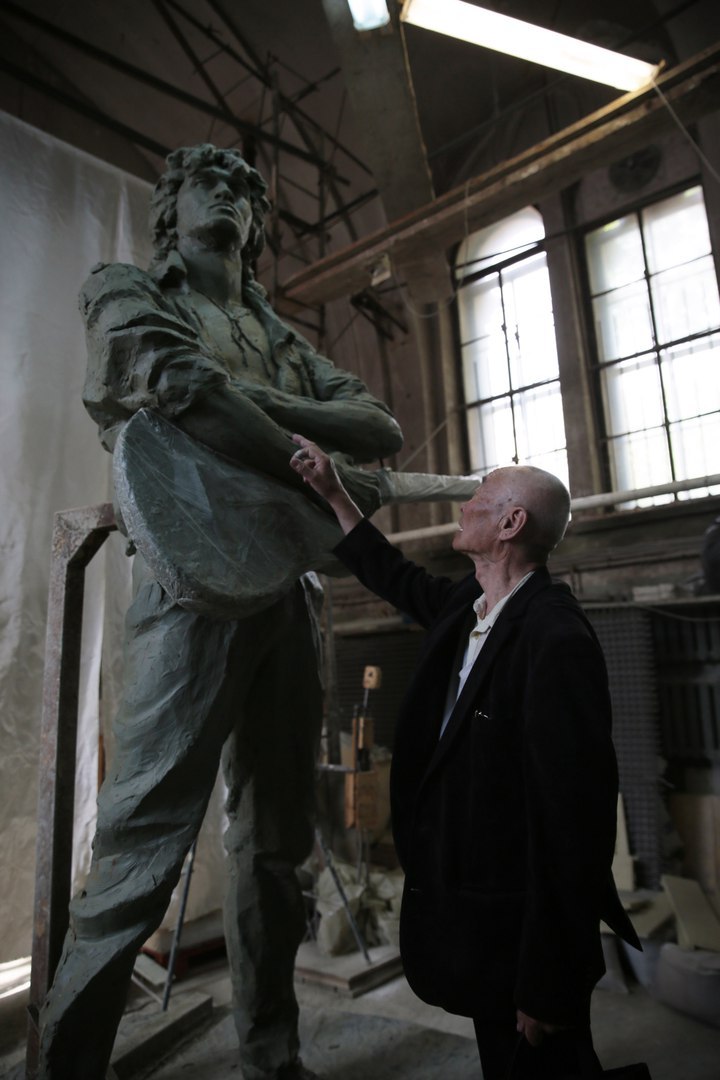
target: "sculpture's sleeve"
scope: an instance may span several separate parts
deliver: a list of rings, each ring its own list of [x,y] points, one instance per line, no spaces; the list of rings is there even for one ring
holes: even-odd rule
[[[276,351],[279,362],[277,385],[274,393],[266,395],[263,405],[267,413],[288,431],[297,431],[316,441],[326,449],[344,452],[357,462],[366,462],[398,452],[402,445],[402,434],[389,406],[375,397],[360,378],[334,365],[330,360],[319,354],[294,331],[290,338],[291,344]]]
[[[175,419],[210,390],[227,382],[227,374],[205,347],[191,325],[179,317],[149,274],[132,265],[112,264],[99,268],[90,275],[80,293],[80,308],[85,323],[88,354],[88,368],[83,397],[86,408],[99,427],[104,445],[112,450],[118,427],[140,408],[153,408],[169,419]]]

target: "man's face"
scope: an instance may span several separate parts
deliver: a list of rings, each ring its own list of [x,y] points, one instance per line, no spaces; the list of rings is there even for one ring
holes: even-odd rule
[[[459,531],[453,536],[452,545],[454,550],[472,556],[490,556],[495,550],[495,545],[501,525],[511,504],[511,496],[505,470],[498,469],[488,475],[469,501],[461,506],[460,514]]]
[[[206,247],[220,251],[241,250],[247,242],[252,224],[252,209],[247,185],[241,173],[210,165],[187,176],[178,191],[176,207],[178,237],[198,240]]]

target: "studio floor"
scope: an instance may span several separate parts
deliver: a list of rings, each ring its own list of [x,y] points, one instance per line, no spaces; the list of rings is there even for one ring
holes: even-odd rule
[[[414,1080],[482,1080],[470,1021],[421,1004],[400,975],[354,999],[324,986],[298,983],[304,1062],[326,1080],[386,1080],[405,1076]],[[640,1060],[648,1062],[653,1080],[720,1080],[720,1028],[705,1025],[655,1001],[638,983],[629,980],[627,991],[597,990],[594,997],[593,1019],[596,1047],[606,1069]],[[225,961],[216,961],[198,968],[174,987],[171,1008],[179,1011],[190,1000],[209,998],[212,1004],[201,1027],[190,1033],[180,1031],[162,1062],[130,1064],[126,1058],[117,1074],[123,1080],[241,1080],[230,1008],[230,985]],[[24,995],[0,1001],[0,1025],[3,1031],[0,1077],[21,1080],[24,1033]],[[127,1017],[140,1029],[159,1012],[159,1006],[135,992]]]

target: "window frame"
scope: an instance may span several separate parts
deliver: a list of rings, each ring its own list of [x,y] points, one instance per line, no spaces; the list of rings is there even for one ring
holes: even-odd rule
[[[503,393],[468,401],[465,389],[465,374],[463,350],[469,342],[463,342],[461,334],[461,324],[459,308],[461,289],[491,276],[498,277],[504,312],[503,274],[511,268],[540,254],[545,255],[545,268],[549,275],[547,243],[547,234],[537,240],[523,245],[520,250],[478,270],[463,273],[463,269],[470,264],[459,267],[457,261],[459,245],[452,261],[453,285],[455,296],[455,322],[458,347],[458,371],[463,403],[462,410],[465,418],[464,429],[464,451],[469,468],[474,468],[471,458],[470,412],[503,399],[509,401],[512,415],[513,437],[517,454],[516,400],[528,392],[557,383],[562,404],[562,382],[559,366],[557,377],[550,380],[544,379],[518,387],[514,386],[509,375],[509,390]],[[539,214],[545,228],[544,218],[540,207],[533,204],[527,204]],[[478,466],[477,472],[488,471],[486,466]],[[506,356],[509,365],[507,338],[505,334]],[[565,450],[567,456],[568,446],[566,437]],[[552,310],[555,325],[554,303]],[[557,349],[557,335],[555,331],[555,340]]]
[[[608,433],[609,427],[602,382],[604,371],[652,352],[662,394],[663,420],[661,426],[666,443],[671,474],[668,483],[674,482],[677,478],[670,431],[671,423],[663,378],[661,354],[670,348],[713,336],[720,330],[704,330],[670,342],[658,343],[655,309],[650,281],[652,276],[649,272],[645,235],[642,223],[642,213],[649,208],[695,187],[700,187],[707,215],[706,193],[701,175],[696,173],[662,189],[613,209],[572,229],[575,239],[575,262],[579,272],[583,322],[586,336],[586,360],[591,390],[593,412],[597,426],[596,451],[604,491],[614,491],[610,444],[617,437]],[[653,343],[650,350],[645,349],[638,353],[605,361],[599,359],[601,355],[593,306],[594,297],[591,287],[589,262],[586,249],[586,238],[593,232],[617,220],[633,216],[637,218],[644,264],[643,284],[646,288],[653,335]],[[691,501],[704,496],[691,496],[682,492],[671,492],[668,502],[634,505],[633,510],[649,510]],[[714,247],[712,229],[709,229],[710,250],[719,291],[720,285],[717,254]]]

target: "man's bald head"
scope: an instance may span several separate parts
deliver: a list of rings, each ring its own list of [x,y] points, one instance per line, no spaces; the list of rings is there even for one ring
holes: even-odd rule
[[[495,470],[491,475],[502,484],[509,502],[524,508],[527,514],[527,522],[518,540],[525,550],[529,559],[542,563],[546,562],[550,553],[563,539],[570,517],[570,495],[564,484],[554,475],[535,466],[508,466]]]

